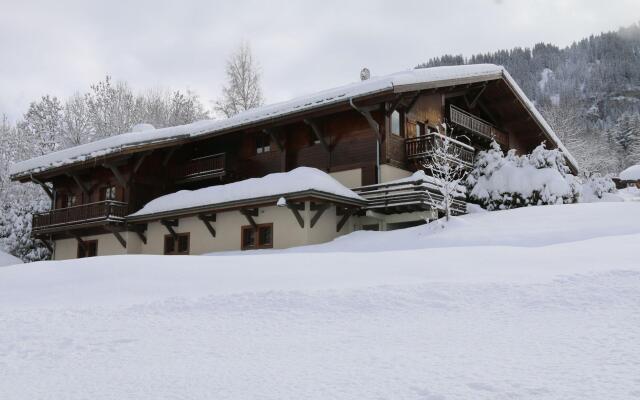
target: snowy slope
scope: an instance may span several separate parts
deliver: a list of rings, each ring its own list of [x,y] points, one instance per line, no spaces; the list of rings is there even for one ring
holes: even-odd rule
[[[331,252],[330,244],[313,254],[303,253],[207,257],[120,256],[61,262],[37,263],[0,269],[0,399],[111,399],[115,398],[264,399],[514,399],[631,399],[640,397],[640,311],[640,263],[638,256],[640,204],[600,203],[594,204],[542,207],[464,216],[437,232],[426,233],[415,229],[378,235],[387,243],[385,252]],[[382,251],[372,235],[346,237],[355,247],[361,240]],[[391,250],[406,248],[399,240],[413,241],[412,250]],[[489,241],[477,237],[482,234],[495,237]],[[561,228],[566,224],[580,224],[572,228]]]
[[[0,250],[0,267],[17,264],[21,264],[22,262],[21,260],[7,253]]]

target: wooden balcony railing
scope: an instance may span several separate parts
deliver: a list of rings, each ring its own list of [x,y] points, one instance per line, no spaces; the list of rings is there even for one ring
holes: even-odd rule
[[[56,209],[42,213],[34,214],[32,222],[32,230],[34,233],[59,227],[66,227],[98,221],[113,221],[118,222],[123,221],[128,212],[128,204],[121,202],[108,200],[92,203],[79,205],[66,208]]]
[[[395,182],[364,186],[352,190],[367,200],[367,204],[364,208],[374,211],[389,214],[434,209],[444,213],[443,201],[444,199],[438,188],[436,180],[417,180],[411,181]],[[450,206],[452,214],[457,215],[466,213],[466,203],[461,192],[453,201]]]
[[[445,137],[437,133],[432,133],[415,138],[410,138],[405,140],[405,146],[407,159],[416,159],[433,157],[438,150],[438,146],[442,146],[442,142]],[[449,145],[447,151],[452,160],[457,161],[468,166],[472,166],[474,161],[474,148],[449,137]]]
[[[488,122],[453,105],[450,105],[450,122],[488,139],[494,140],[501,145],[508,146],[508,135],[498,129]]]
[[[174,176],[177,181],[189,181],[212,177],[225,175],[228,171],[228,162],[226,152],[217,154],[201,157],[190,160],[183,164],[177,166],[174,172]]]

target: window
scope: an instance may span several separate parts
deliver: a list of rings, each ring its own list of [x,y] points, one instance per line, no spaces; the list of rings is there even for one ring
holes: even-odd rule
[[[77,204],[76,196],[64,193],[58,195],[59,203],[59,208],[66,208],[71,207]]]
[[[395,135],[401,136],[401,125],[400,114],[397,110],[392,112],[391,117],[391,133]]]
[[[70,195],[66,197],[66,207],[72,207],[76,205],[76,196],[74,195]]]
[[[78,258],[93,257],[97,256],[97,240],[91,240],[89,241],[83,241],[82,243],[78,242],[77,256]]]
[[[164,255],[188,255],[190,248],[190,233],[180,233],[175,236],[169,235],[165,235],[164,242]]]
[[[416,137],[419,137],[424,135],[425,134],[425,130],[424,123],[418,122],[416,124]]]
[[[270,141],[270,137],[266,134],[261,133],[257,135],[256,140],[256,154],[260,154],[268,152],[271,150]]]
[[[252,226],[242,226],[241,245],[242,250],[254,249],[269,248],[273,248],[273,224],[261,224],[255,228]]]
[[[102,188],[100,195],[100,199],[101,201],[110,200],[116,200],[117,194],[117,190],[116,186],[110,186]]]

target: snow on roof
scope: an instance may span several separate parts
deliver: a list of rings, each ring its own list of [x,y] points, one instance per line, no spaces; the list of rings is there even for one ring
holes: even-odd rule
[[[128,216],[131,217],[138,217],[180,210],[185,210],[202,207],[213,206],[231,202],[267,197],[284,197],[288,194],[312,190],[364,202],[363,198],[341,184],[330,175],[315,168],[300,167],[291,171],[282,173],[273,173],[260,178],[253,178],[223,185],[212,186],[191,191],[185,190],[162,196],[149,202],[140,210]]]
[[[619,178],[624,181],[633,181],[640,180],[640,164],[638,164],[630,167],[624,170],[620,173]]]
[[[178,140],[217,132],[279,117],[323,106],[339,103],[350,99],[393,90],[398,86],[433,83],[448,81],[459,79],[493,79],[504,71],[503,67],[490,64],[477,64],[473,65],[449,66],[408,70],[353,83],[300,97],[287,101],[257,108],[240,113],[228,119],[199,121],[191,124],[139,132],[125,133],[90,143],[66,149],[14,164],[10,169],[11,176],[22,176],[111,154],[141,145]]]

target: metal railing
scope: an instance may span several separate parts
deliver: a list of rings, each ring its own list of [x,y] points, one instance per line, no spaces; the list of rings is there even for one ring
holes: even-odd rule
[[[428,158],[436,155],[437,147],[442,145],[441,141],[444,140],[442,136],[436,133],[431,133],[426,135],[415,138],[410,138],[405,140],[405,148],[407,159],[411,159]],[[469,166],[473,165],[475,152],[473,147],[458,142],[453,139],[448,139],[450,140],[447,152],[453,161],[458,161]]]
[[[123,221],[128,212],[128,203],[110,200],[103,201],[56,209],[46,212],[33,215],[32,228],[34,232],[55,227],[67,226],[84,223],[103,220]]]
[[[507,135],[488,122],[453,105],[450,105],[450,122],[466,129],[474,133],[476,133],[488,139],[494,140],[500,144],[508,145],[508,135]]]

